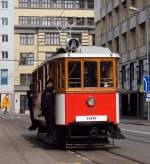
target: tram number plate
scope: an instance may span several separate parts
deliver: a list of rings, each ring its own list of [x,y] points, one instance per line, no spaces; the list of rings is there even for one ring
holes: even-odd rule
[[[105,115],[99,115],[101,116],[97,115],[99,116],[76,116],[76,122],[80,122],[93,121],[107,121],[107,116]]]

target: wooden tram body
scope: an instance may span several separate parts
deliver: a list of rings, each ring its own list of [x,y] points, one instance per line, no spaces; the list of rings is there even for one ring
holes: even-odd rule
[[[54,82],[55,94],[55,107],[54,111],[55,119],[55,126],[53,139],[56,142],[60,142],[65,141],[69,143],[108,143],[108,138],[123,138],[123,137],[117,125],[119,122],[119,105],[118,82],[118,67],[119,55],[111,52],[109,49],[100,47],[82,47],[81,52],[76,52],[72,53],[68,52],[58,54],[49,58],[43,63],[34,70],[33,75],[33,82],[35,85],[35,95],[34,116],[38,122],[39,128],[38,134],[44,133],[44,124],[45,120],[44,117],[39,117],[40,112],[41,94],[45,87],[45,84],[48,79],[53,78]]]

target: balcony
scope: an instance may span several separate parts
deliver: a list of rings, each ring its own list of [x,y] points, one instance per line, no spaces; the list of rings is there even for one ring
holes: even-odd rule
[[[137,55],[136,54],[136,50],[131,50],[130,53],[130,60],[135,60]]]
[[[140,55],[139,53],[140,57],[142,57],[146,56],[146,52],[147,48],[146,50],[146,45],[144,45],[140,47]]]
[[[120,26],[118,24],[114,29],[114,37],[118,37],[120,33]]]
[[[127,32],[127,21],[126,21],[122,23],[121,26],[121,33],[123,33]]]
[[[107,39],[108,41],[112,40],[113,34],[113,30],[110,30],[107,34]]]
[[[101,39],[102,44],[106,43],[106,33],[103,33]]]
[[[145,22],[146,20],[146,9],[143,9],[139,14],[139,24],[141,24]]]
[[[131,17],[129,21],[130,23],[130,29],[137,27],[136,26],[136,16],[132,16],[134,17]]]
[[[127,0],[120,0],[121,4],[122,3]]]
[[[113,8],[115,8],[119,6],[119,0],[114,0],[113,3]]]
[[[128,56],[127,54],[121,54],[120,58],[120,62],[123,63],[127,62]]]
[[[107,13],[110,13],[112,10],[112,1],[109,1],[107,5]]]
[[[14,87],[14,91],[17,92],[27,92],[25,91],[29,90],[29,85],[15,85]]]
[[[106,6],[103,6],[101,9],[101,13],[102,19],[106,14]]]
[[[81,10],[85,9],[92,10],[94,9],[94,1],[89,2],[85,1],[80,1],[78,2],[74,1],[64,2],[64,0],[61,0],[54,2],[50,0],[48,1],[29,1],[19,2],[19,4],[15,7],[17,8],[36,9],[66,9],[70,10],[75,9]]]
[[[66,29],[70,29],[70,27],[76,29],[95,29],[94,20],[94,18],[93,17],[85,18],[70,18],[62,17],[64,18],[58,17],[43,17],[33,16],[35,17],[27,16],[20,16],[19,19],[19,25],[15,25],[15,28],[31,28],[29,29],[36,28],[48,28],[55,29],[61,27],[61,28],[64,27]]]

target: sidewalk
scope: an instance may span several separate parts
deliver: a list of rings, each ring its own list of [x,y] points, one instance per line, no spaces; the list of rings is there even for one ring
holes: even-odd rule
[[[141,125],[150,126],[150,120],[137,118],[135,117],[124,117],[120,119],[120,123],[127,124]]]

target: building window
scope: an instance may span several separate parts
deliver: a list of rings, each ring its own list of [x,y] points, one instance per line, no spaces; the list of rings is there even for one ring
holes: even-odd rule
[[[8,25],[8,18],[1,18],[1,25],[3,26]]]
[[[32,53],[20,53],[20,65],[33,65],[34,63],[34,54]]]
[[[136,3],[135,0],[131,0],[131,6],[136,7]]]
[[[92,34],[92,45],[95,46],[95,34]]]
[[[7,59],[8,57],[8,51],[3,51],[1,52],[2,56],[2,59]]]
[[[76,24],[79,25],[85,25],[85,18],[81,17],[83,18],[77,18],[76,20]]]
[[[19,7],[22,8],[55,8],[53,9],[58,8],[75,8],[79,9],[84,8],[93,9],[94,7],[94,0],[19,0]]]
[[[87,24],[90,25],[94,25],[94,18],[87,18]]]
[[[32,74],[20,74],[20,85],[28,85],[32,83]]]
[[[109,31],[111,29],[113,24],[112,13],[109,13],[108,16],[108,27],[107,25],[108,29]]]
[[[114,26],[118,24],[120,20],[120,14],[119,16],[120,12],[120,11],[119,7],[116,7],[114,10],[114,14],[113,18],[116,17],[114,18],[119,18],[117,19],[113,19],[113,20]]]
[[[146,43],[146,30],[145,23],[144,23],[140,25],[140,36],[141,46],[145,45]]]
[[[140,60],[139,63],[139,85],[141,85],[143,81],[144,71],[144,67],[143,60]]]
[[[60,45],[60,37],[59,33],[46,33],[45,36],[45,44],[48,45]]]
[[[109,41],[108,43],[108,47],[112,52],[112,41]]]
[[[90,9],[94,9],[94,0],[87,0],[87,8]]]
[[[8,69],[1,69],[1,85],[8,85]]]
[[[31,17],[25,16],[19,16],[19,24],[24,25],[30,24],[29,19]]]
[[[134,63],[130,63],[130,89],[133,90],[134,82],[134,76],[135,78],[134,69]]]
[[[126,20],[127,16],[127,1],[124,1],[122,4],[121,17],[122,22],[123,21]]]
[[[33,45],[34,43],[34,34],[21,34],[20,37],[20,45]]]
[[[94,25],[94,18],[89,17],[89,19],[88,17],[86,22],[86,18],[81,17],[80,19],[79,17],[75,19],[72,17],[50,17],[46,16],[42,17],[38,16],[20,16],[19,19],[19,23],[20,25],[24,25],[41,26],[55,26],[53,27],[60,26],[66,26],[72,24],[81,25],[81,26],[85,25],[85,21],[88,25]]]
[[[62,8],[62,0],[53,0],[52,4],[53,2],[53,8]]]
[[[73,8],[73,0],[65,0],[64,4],[65,2],[64,6],[65,4],[65,8]]]
[[[136,32],[135,28],[131,30],[131,50],[134,50],[136,46]]]
[[[122,66],[122,89],[126,88],[125,87],[126,77],[126,66],[124,66],[126,65]]]
[[[67,20],[67,25],[72,25],[73,23],[73,17],[68,17]]]
[[[122,34],[122,38],[121,51],[122,53],[126,53],[127,51],[127,33],[123,33],[125,34]]]
[[[76,6],[77,5],[79,6],[76,8],[81,8],[81,9],[85,8],[85,0],[77,0],[76,2]]]
[[[8,1],[1,1],[1,8],[5,9],[8,8]]]
[[[116,37],[114,40],[114,51],[117,53],[119,53],[119,46],[120,48],[119,43],[119,37]]]
[[[8,35],[4,35],[6,34],[2,35],[1,36],[2,42],[8,42]]]

